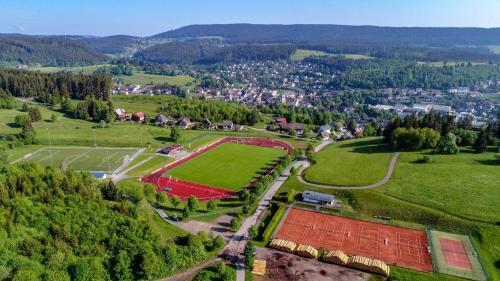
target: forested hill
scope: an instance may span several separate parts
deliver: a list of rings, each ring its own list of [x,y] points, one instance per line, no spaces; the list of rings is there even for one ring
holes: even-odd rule
[[[200,40],[198,41],[174,42],[159,44],[138,52],[134,56],[135,59],[158,63],[181,64],[204,64],[222,62],[235,62],[253,60],[271,60],[288,59],[296,49],[295,45],[288,44],[246,44],[226,45],[222,46],[210,41]]]
[[[109,54],[116,54],[121,53],[126,50],[126,48],[130,47],[134,44],[138,42],[139,38],[137,37],[125,35],[113,35],[115,36],[95,37],[83,37],[76,39],[90,47],[95,49],[101,52]]]
[[[331,45],[344,44],[365,44],[402,45],[424,45],[448,47],[458,45],[500,45],[500,28],[487,29],[483,28],[445,28],[423,27],[389,27],[367,26],[327,25],[271,25],[249,24],[215,24],[213,25],[191,25],[155,35],[154,38],[169,38],[174,39],[208,37],[222,37],[233,43],[249,42],[254,43],[276,43],[323,44]]]
[[[87,65],[98,64],[107,61],[107,57],[98,51],[89,47],[78,41],[58,36],[36,36],[14,35],[2,35],[0,38],[0,61],[5,61],[23,64],[40,64],[44,66],[64,66]]]

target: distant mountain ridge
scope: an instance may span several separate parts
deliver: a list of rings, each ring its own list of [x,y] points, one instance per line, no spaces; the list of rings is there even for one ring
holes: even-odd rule
[[[106,62],[108,58],[98,51],[76,40],[66,38],[63,36],[42,36],[10,35],[4,34],[0,36],[0,61],[13,62],[23,64],[40,64],[46,66],[61,66],[90,65]]]
[[[285,43],[308,44],[366,44],[371,43],[391,45],[422,45],[446,47],[460,45],[500,45],[500,28],[467,28],[445,27],[392,27],[370,26],[359,26],[324,24],[267,25],[263,24],[212,24],[208,25],[190,25],[154,35],[152,38],[173,39],[210,37],[222,37],[232,43]]]

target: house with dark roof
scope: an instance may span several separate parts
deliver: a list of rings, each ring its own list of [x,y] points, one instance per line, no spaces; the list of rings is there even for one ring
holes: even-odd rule
[[[232,130],[234,129],[234,125],[232,121],[230,120],[224,120],[222,124],[223,131],[224,130]]]
[[[190,119],[185,117],[181,118],[179,118],[177,122],[177,124],[181,129],[185,129],[189,128],[189,127],[191,124]]]
[[[165,116],[161,114],[156,115],[154,121],[155,125],[159,125],[164,126],[168,124],[170,120]]]
[[[201,123],[203,128],[206,130],[214,130],[218,127],[208,119],[206,117]]]
[[[287,123],[280,125],[281,130],[286,132],[289,133],[293,130],[295,130],[298,135],[302,135],[304,132],[304,124],[302,123]]]

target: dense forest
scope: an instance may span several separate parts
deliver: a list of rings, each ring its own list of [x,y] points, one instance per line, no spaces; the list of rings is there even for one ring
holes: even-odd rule
[[[65,66],[88,65],[98,64],[107,61],[107,57],[95,50],[77,41],[61,37],[49,36],[2,35],[0,38],[0,61],[6,61],[29,65],[36,64],[40,64],[44,66]]]
[[[78,38],[77,40],[92,48],[104,53],[109,54],[116,54],[120,53],[124,51],[128,48],[133,46],[134,44],[138,42],[139,38],[137,37],[125,35],[112,35],[114,36],[96,37],[86,37]]]
[[[0,70],[0,89],[12,96],[26,98],[33,97],[37,98],[40,102],[55,104],[61,97],[65,97],[75,99],[84,99],[89,96],[104,100],[110,100],[111,96],[112,82],[110,76],[92,75],[68,75],[44,73],[28,71],[8,70]]]
[[[337,73],[329,85],[335,89],[345,89],[349,88],[372,89],[391,87],[400,88],[409,88],[440,89],[445,90],[454,87],[463,86],[472,87],[477,86],[480,81],[499,79],[500,68],[500,64],[474,64],[466,63],[454,64],[452,63],[441,66],[435,66],[428,64],[421,64],[416,62],[397,60],[349,60],[340,58],[328,57],[321,58],[309,58],[305,61],[320,64],[326,73]]]
[[[150,204],[155,200],[155,191],[153,187],[145,187],[143,191],[129,194],[117,189],[112,183],[104,182],[97,185],[89,174],[31,164],[13,166],[0,164],[0,280],[29,281],[39,280],[54,281],[77,280],[149,280],[167,276],[207,259],[207,251],[221,247],[221,238],[211,239],[204,235],[190,235],[175,242],[162,242],[148,225],[147,217],[154,212]]]
[[[270,25],[256,24],[214,24],[210,25],[191,25],[155,35],[153,38],[178,39],[206,37],[206,36],[221,37],[232,43],[278,43],[319,44],[338,46],[358,44],[369,45],[374,44],[388,46],[413,45],[445,46],[449,47],[459,45],[500,45],[500,28],[468,28],[402,27],[356,26],[322,24]]]
[[[255,44],[241,45],[219,45],[212,41],[202,40],[200,41],[172,42],[156,45],[138,52],[134,55],[134,59],[157,63],[178,64],[209,64],[223,62],[237,62],[253,60],[271,60],[288,59],[295,50],[296,46],[289,44],[277,44],[259,45]]]

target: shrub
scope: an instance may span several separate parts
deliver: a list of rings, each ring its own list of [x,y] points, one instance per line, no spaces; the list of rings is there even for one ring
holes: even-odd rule
[[[266,241],[270,239],[272,234],[273,234],[274,230],[280,221],[286,210],[286,206],[284,205],[279,205],[278,209],[277,210],[270,221],[262,235],[263,240]]]

